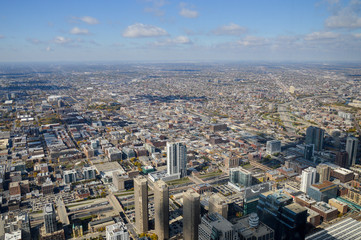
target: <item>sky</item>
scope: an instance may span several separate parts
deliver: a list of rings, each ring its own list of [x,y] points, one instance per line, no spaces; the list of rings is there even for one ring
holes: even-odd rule
[[[0,62],[46,62],[67,61],[72,62],[103,61],[146,62],[195,62],[240,61],[345,62],[361,62],[361,0],[320,0],[316,1],[306,0],[198,0],[189,1],[161,0],[46,0],[0,0]]]

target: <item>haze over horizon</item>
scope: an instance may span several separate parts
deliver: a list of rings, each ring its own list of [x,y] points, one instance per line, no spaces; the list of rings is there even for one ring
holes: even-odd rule
[[[312,61],[331,62],[336,61],[361,62],[361,0],[340,1],[342,0],[298,1],[176,1],[156,0],[118,1],[65,1],[57,2],[36,0],[34,1],[0,1],[0,62],[91,61],[134,61],[157,62],[188,61],[193,62],[208,61]]]

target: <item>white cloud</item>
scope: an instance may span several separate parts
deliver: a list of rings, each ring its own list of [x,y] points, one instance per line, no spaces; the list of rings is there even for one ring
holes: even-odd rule
[[[96,18],[88,16],[84,16],[84,17],[77,18],[80,20],[85,23],[92,25],[99,24],[99,22]]]
[[[128,26],[123,33],[123,37],[133,38],[146,37],[153,37],[164,36],[168,35],[167,31],[161,28],[156,26],[139,23],[135,23],[135,24]]]
[[[246,36],[246,37],[239,41],[238,42],[239,45],[248,47],[259,46],[263,46],[267,44],[268,42],[268,40],[262,37],[252,36]]]
[[[0,35],[0,39],[2,39],[6,37],[4,35]]]
[[[161,9],[167,2],[164,0],[146,0],[146,2],[148,2],[152,4],[152,6],[148,7],[145,8],[144,11],[150,13],[154,14],[156,16],[163,16],[165,13],[165,11]]]
[[[325,24],[326,27],[331,28],[341,28],[350,29],[361,28],[361,18],[360,13],[361,1],[357,0],[353,0],[349,2],[349,4],[343,7],[340,7],[334,10],[334,12],[330,17],[326,19]]]
[[[198,13],[197,11],[187,8],[187,7],[185,3],[181,3],[180,5],[181,9],[179,13],[182,16],[186,18],[197,18],[199,14]]]
[[[74,28],[70,30],[71,35],[72,34],[79,35],[86,35],[90,34],[89,30],[87,29],[83,29],[76,27],[74,27]]]
[[[163,41],[159,41],[154,44],[158,46],[175,45],[190,44],[192,43],[190,39],[186,36],[178,36],[174,38],[169,38]]]
[[[44,42],[38,39],[32,38],[28,38],[27,41],[33,44],[37,44],[35,45],[39,44],[42,44]]]
[[[246,32],[247,30],[246,28],[234,23],[230,23],[230,24],[222,26],[212,31],[213,34],[218,35],[240,35]]]
[[[307,35],[306,35],[304,39],[308,41],[321,40],[331,39],[335,39],[335,38],[339,37],[339,34],[334,32],[314,32]]]
[[[361,38],[361,33],[357,33],[353,34],[353,36],[357,38]]]
[[[54,38],[53,41],[54,43],[59,44],[64,44],[71,43],[72,41],[72,39],[66,38],[62,36],[58,36]]]
[[[46,47],[45,51],[46,50],[48,52],[53,51],[53,50],[50,46]]]

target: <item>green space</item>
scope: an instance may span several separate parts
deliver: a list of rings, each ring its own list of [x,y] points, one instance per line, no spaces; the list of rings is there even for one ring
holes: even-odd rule
[[[165,182],[168,183],[166,184],[170,186],[174,185],[178,185],[183,184],[191,182],[190,181],[188,177],[183,178],[179,179],[178,179]]]
[[[211,177],[215,177],[220,175],[223,173],[221,172],[210,172],[212,173],[208,173],[203,175],[199,175],[198,178],[202,179]]]
[[[252,165],[248,163],[249,164],[242,165],[242,168],[247,169],[251,169],[253,166]]]

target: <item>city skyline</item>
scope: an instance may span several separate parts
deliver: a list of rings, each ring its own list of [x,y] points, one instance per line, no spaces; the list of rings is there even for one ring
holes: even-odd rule
[[[354,0],[348,1],[329,0],[325,1],[306,1],[299,3],[284,1],[271,2],[265,1],[250,2],[228,1],[224,3],[216,1],[199,2],[154,0],[140,0],[138,1],[109,1],[105,4],[94,1],[60,2],[34,1],[21,1],[21,8],[17,2],[3,1],[0,6],[4,11],[0,15],[0,48],[2,52],[0,62],[77,61],[156,61],[160,62],[183,61],[201,62],[206,61],[319,61],[323,62],[336,61],[361,61],[361,18],[360,11],[361,1]]]

